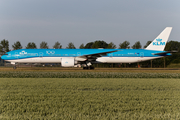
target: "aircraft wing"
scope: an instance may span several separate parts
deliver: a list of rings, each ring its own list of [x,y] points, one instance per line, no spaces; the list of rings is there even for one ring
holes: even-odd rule
[[[93,57],[101,57],[107,55],[109,53],[117,52],[119,50],[112,50],[114,51],[110,51],[97,53],[84,55],[82,55],[88,57],[86,58]]]
[[[166,51],[164,52],[152,54],[155,55],[163,55],[169,53],[176,53],[178,51]]]
[[[82,61],[81,60],[83,61],[83,59],[86,60],[84,59],[89,60],[91,60],[89,61],[95,60],[99,57],[101,57],[107,55],[109,53],[111,53],[119,51],[120,50],[112,50],[114,51],[110,51],[104,52],[96,53],[84,55],[77,57],[76,56],[76,60]]]

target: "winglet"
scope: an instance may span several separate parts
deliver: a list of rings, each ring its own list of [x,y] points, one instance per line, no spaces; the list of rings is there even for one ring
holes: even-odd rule
[[[149,46],[148,45],[146,49],[149,50],[156,50],[163,51],[167,42],[172,29],[172,27],[167,27],[156,37],[157,38],[153,40]]]

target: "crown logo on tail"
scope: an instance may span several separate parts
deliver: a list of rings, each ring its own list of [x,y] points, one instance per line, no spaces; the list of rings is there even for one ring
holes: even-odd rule
[[[158,42],[162,41],[163,40],[159,38],[155,40],[157,41]]]

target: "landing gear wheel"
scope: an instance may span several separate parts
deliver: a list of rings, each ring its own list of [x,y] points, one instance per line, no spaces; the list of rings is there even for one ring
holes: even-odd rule
[[[13,68],[14,70],[18,68],[16,67],[15,65]]]
[[[89,68],[87,67],[83,67],[84,70]]]
[[[85,69],[88,70],[93,70],[95,68],[92,66],[86,66],[88,67],[83,67],[84,71]]]
[[[94,67],[93,66],[89,66],[89,69],[94,69]]]

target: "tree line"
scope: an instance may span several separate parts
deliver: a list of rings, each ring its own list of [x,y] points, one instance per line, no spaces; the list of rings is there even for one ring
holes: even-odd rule
[[[102,40],[97,40],[93,42],[90,42],[84,45],[83,42],[79,47],[79,49],[93,49],[97,48],[112,49],[117,49],[115,48],[122,49],[142,49],[142,47],[140,41],[135,42],[135,44],[131,46],[130,47],[130,42],[126,41],[125,41],[121,43],[117,46],[112,42],[108,43]],[[177,53],[173,53],[172,56],[158,59],[154,60],[153,61],[153,65],[155,65],[155,67],[161,67],[165,65],[166,66],[172,63],[180,63],[180,42],[170,40],[172,41],[167,42],[165,49],[165,51],[177,51]],[[5,39],[2,39],[0,43],[0,53],[3,54],[9,51],[11,51],[9,48],[9,41]],[[12,48],[13,50],[22,49],[23,47],[20,42],[21,41],[16,41],[12,46]],[[23,48],[28,49],[37,49],[37,45],[33,42],[30,42]],[[40,44],[39,48],[42,49],[48,49],[49,47],[47,42],[43,41]],[[57,41],[52,47],[54,49],[62,49],[62,47],[61,43]],[[66,48],[69,49],[76,49],[75,45],[71,42],[69,42]],[[150,62],[151,61],[146,61],[141,63],[146,65],[144,66],[149,66]],[[144,48],[145,48],[153,41],[147,41],[147,42],[143,47]],[[165,61],[167,62],[164,62]]]
[[[90,49],[97,48],[114,49],[118,48],[121,49],[130,49],[128,48],[137,49],[141,49],[142,47],[141,43],[139,42],[141,41],[137,41],[134,45],[130,47],[130,42],[126,41],[125,40],[122,44],[121,42],[118,47],[112,42],[109,43],[109,44],[102,40],[95,40],[97,41],[87,43],[86,45],[82,44],[79,47],[79,49]],[[1,53],[2,51],[6,52],[10,51],[9,46],[9,41],[5,39],[3,39],[0,43],[0,49]],[[24,47],[22,46],[20,41],[16,41],[12,46],[13,50],[21,49]],[[37,46],[34,42],[30,42],[23,48],[28,49],[37,49],[38,47]],[[40,44],[39,48],[41,49],[48,49],[49,47],[47,42],[43,41]],[[62,49],[62,47],[61,43],[57,41],[52,47],[54,49]],[[69,49],[76,49],[76,48],[74,44],[75,43],[70,42],[70,44],[69,42],[66,48]]]

